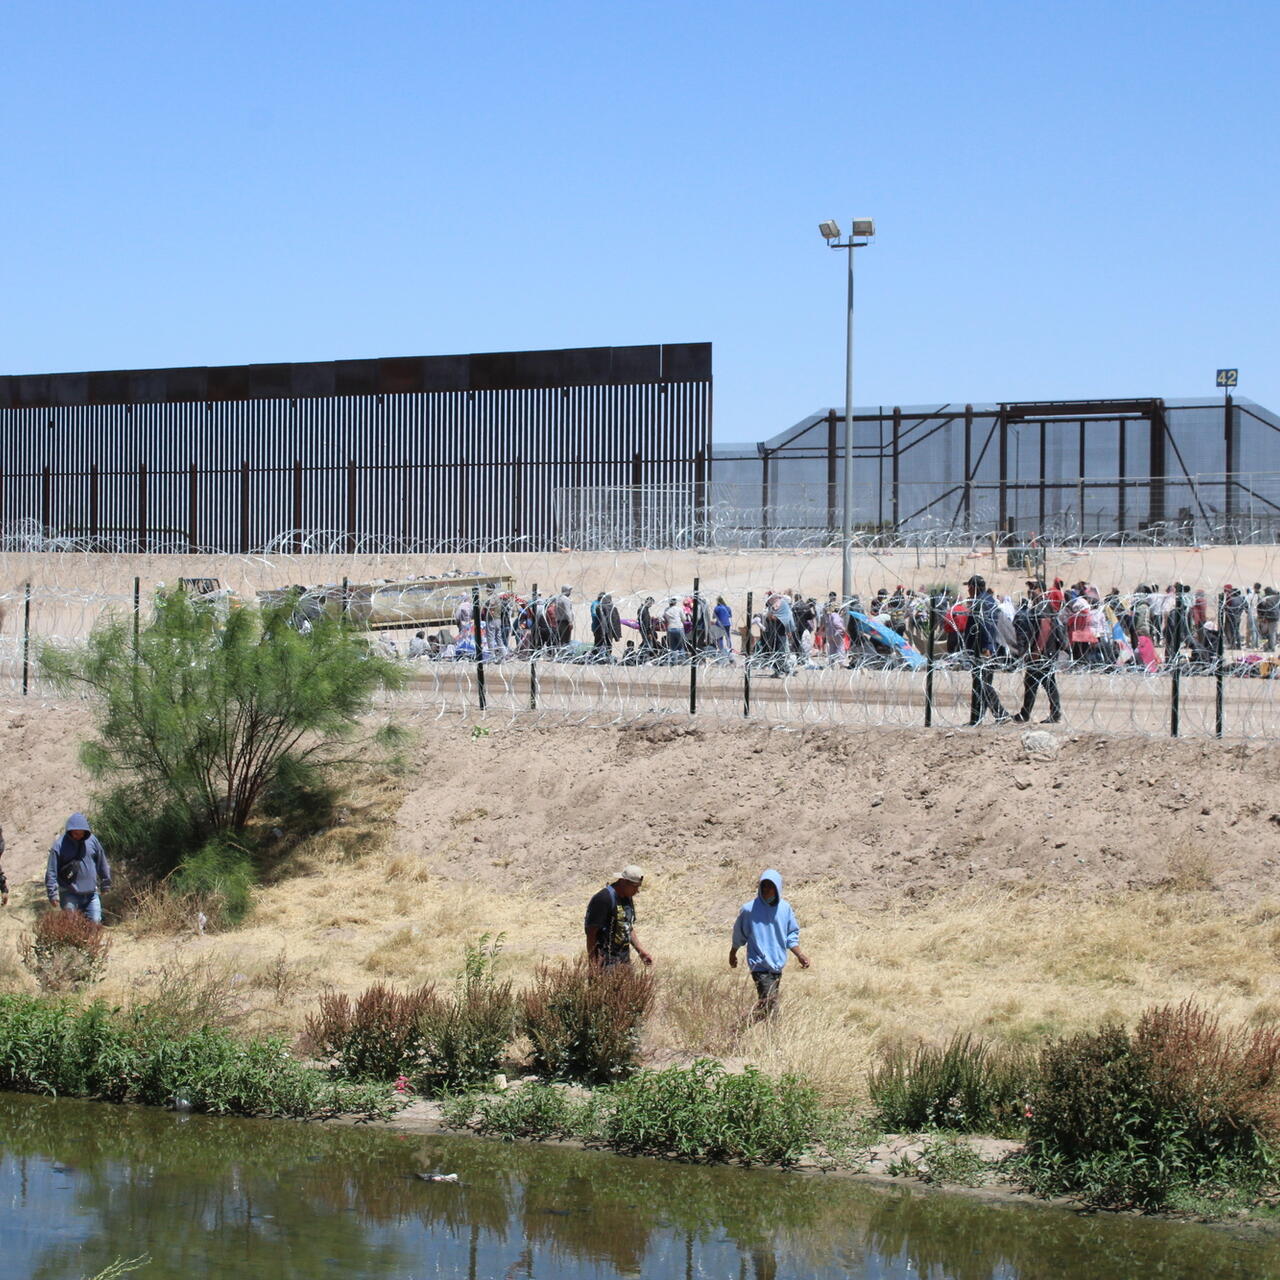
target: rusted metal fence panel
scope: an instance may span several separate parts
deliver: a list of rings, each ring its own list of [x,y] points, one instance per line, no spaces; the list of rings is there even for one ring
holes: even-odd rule
[[[123,550],[186,551],[196,547],[237,552],[274,546],[284,537],[297,550],[302,530],[346,545],[481,546],[510,549],[555,547],[561,537],[554,494],[570,486],[629,486],[636,479],[659,485],[676,524],[695,524],[711,447],[710,343],[305,364],[0,377],[0,518],[6,530],[39,528],[39,536]]]

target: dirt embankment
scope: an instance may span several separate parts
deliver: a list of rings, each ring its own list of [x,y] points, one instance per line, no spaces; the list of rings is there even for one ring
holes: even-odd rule
[[[1280,885],[1280,798],[1274,790],[1280,747],[1115,740],[1059,736],[1055,752],[1029,751],[1018,733],[697,728],[677,722],[614,729],[558,728],[503,729],[470,741],[453,734],[428,735],[415,762],[418,780],[397,814],[397,841],[440,858],[452,873],[492,884],[559,895],[630,860],[688,881],[689,906],[697,903],[699,873],[777,864],[794,887],[817,881],[850,906],[873,907],[979,883],[997,886],[1028,882],[1091,891],[1148,887],[1172,878],[1212,880],[1228,905],[1240,905]],[[719,916],[724,904],[709,900],[706,909]]]
[[[466,726],[433,726],[421,732],[399,802],[384,827],[389,850],[419,856],[452,877],[502,891],[555,900],[598,881],[624,862],[645,864],[655,884],[667,876],[682,880],[681,907],[720,918],[726,905],[718,886],[726,869],[749,874],[767,863],[781,868],[791,889],[819,882],[840,902],[871,909],[977,884],[1070,887],[1088,893],[1182,881],[1184,887],[1215,887],[1225,907],[1240,907],[1280,887],[1280,746],[1119,740],[1057,734],[1053,751],[1028,750],[1026,733],[699,727],[683,722],[658,722],[627,727],[506,727],[473,737]],[[90,784],[76,757],[89,723],[86,710],[9,705],[0,709],[0,819],[9,845],[4,864],[12,881],[39,877],[52,839],[70,811],[88,806]]]

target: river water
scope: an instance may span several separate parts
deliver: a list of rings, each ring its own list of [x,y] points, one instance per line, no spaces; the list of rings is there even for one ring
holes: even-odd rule
[[[0,1094],[0,1276],[7,1280],[80,1280],[119,1258],[151,1255],[139,1280],[322,1280],[421,1280],[460,1276],[493,1280],[596,1280],[610,1276],[652,1280],[824,1280],[828,1277],[911,1280],[1183,1280],[1280,1277],[1280,1243],[1244,1241],[1198,1225],[1076,1214],[1044,1207],[988,1204],[911,1188],[876,1190],[831,1177],[684,1166],[574,1150],[395,1134],[382,1130],[226,1119]],[[424,1181],[429,1173],[457,1173],[458,1183]]]

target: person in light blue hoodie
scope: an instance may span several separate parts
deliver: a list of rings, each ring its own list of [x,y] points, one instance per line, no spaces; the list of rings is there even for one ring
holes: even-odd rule
[[[777,1010],[781,977],[789,952],[794,953],[803,970],[810,967],[810,960],[799,948],[800,926],[791,905],[782,897],[783,879],[777,870],[767,869],[761,874],[756,898],[743,905],[735,921],[729,955],[729,967],[737,968],[737,951],[745,946],[747,950],[747,966],[755,983],[758,999],[755,1015],[759,1018],[770,1016]]]

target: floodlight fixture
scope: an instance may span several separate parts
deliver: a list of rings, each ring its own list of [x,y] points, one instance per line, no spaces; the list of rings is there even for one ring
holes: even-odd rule
[[[823,237],[828,241],[839,239],[841,235],[841,231],[837,222],[833,220],[826,220],[819,223],[819,230]]]
[[[851,236],[855,238],[873,238],[875,234],[875,225],[872,219],[867,218],[865,219],[854,219],[852,223]]]

